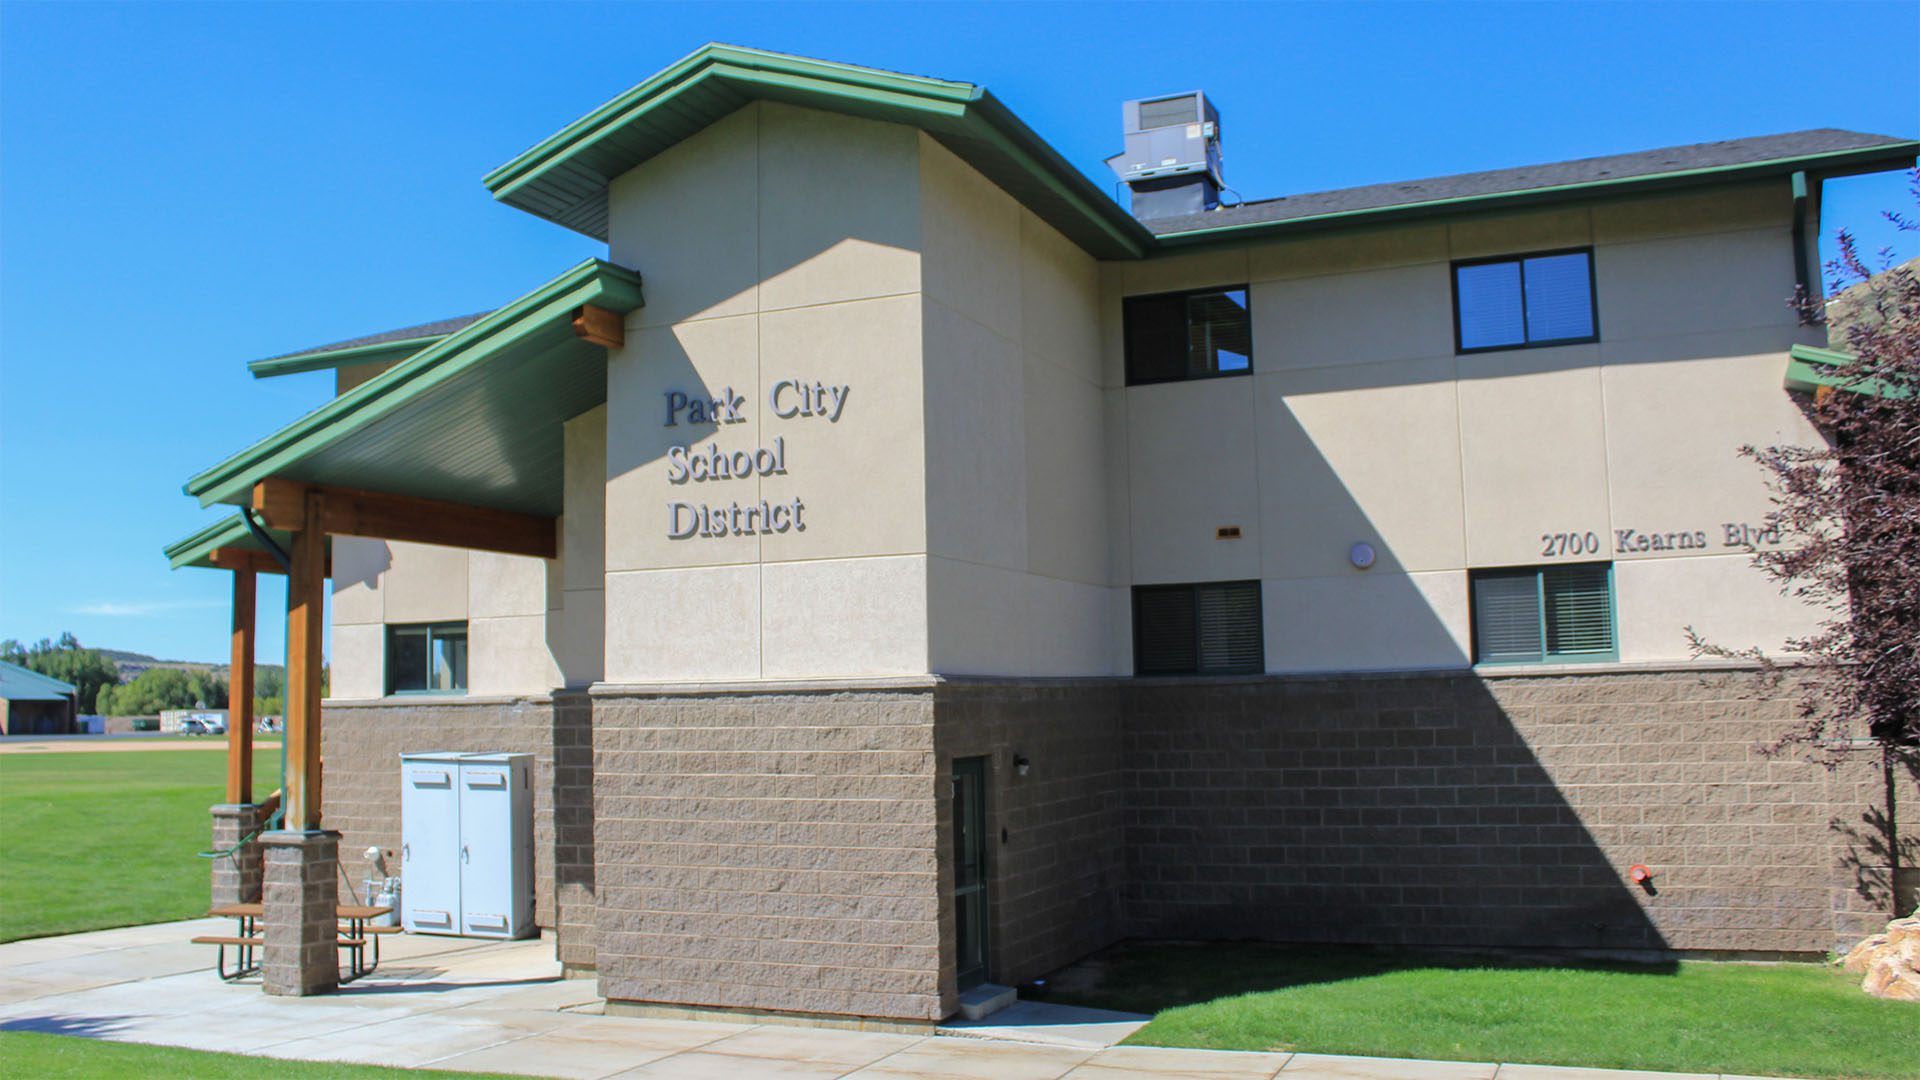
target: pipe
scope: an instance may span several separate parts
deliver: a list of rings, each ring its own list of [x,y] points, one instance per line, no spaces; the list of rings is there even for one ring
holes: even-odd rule
[[[1810,205],[1809,177],[1805,171],[1796,171],[1791,176],[1793,211],[1792,238],[1795,266],[1795,277],[1798,301],[1807,306],[1800,311],[1800,320],[1803,325],[1808,324],[1821,299],[1817,281],[1809,281],[1811,266],[1809,260],[1807,227]]]
[[[251,509],[243,507],[240,512],[243,521],[254,538],[275,560],[287,574],[291,575],[291,558],[263,527],[257,522]],[[284,724],[289,656],[287,652],[288,645],[283,628],[282,728],[279,775],[279,792],[285,792],[287,785],[287,743]],[[266,823],[266,827],[277,827],[283,823],[284,810],[277,797],[274,807]]]

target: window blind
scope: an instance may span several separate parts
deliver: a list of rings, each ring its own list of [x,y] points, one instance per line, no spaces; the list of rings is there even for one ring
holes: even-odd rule
[[[1136,674],[1144,675],[1256,673],[1265,669],[1260,584],[1256,581],[1135,587],[1134,596]]]
[[[1543,593],[1545,604],[1546,647],[1549,654],[1568,657],[1612,654],[1615,648],[1608,565],[1597,564],[1546,568],[1543,572]]]
[[[1474,623],[1476,642],[1476,660],[1480,662],[1505,662],[1541,659],[1543,651],[1540,617],[1539,581],[1534,571],[1477,574],[1473,586]]]
[[[1499,663],[1605,659],[1617,655],[1610,563],[1595,563],[1558,566],[1474,571],[1470,577],[1475,663]]]

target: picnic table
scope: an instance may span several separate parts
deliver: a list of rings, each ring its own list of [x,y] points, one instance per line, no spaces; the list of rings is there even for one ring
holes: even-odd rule
[[[232,981],[257,971],[259,967],[258,952],[264,943],[260,923],[265,914],[264,903],[221,904],[208,910],[209,916],[235,918],[238,932],[233,936],[205,935],[192,938],[194,944],[213,944],[219,947],[215,968],[223,980]],[[396,932],[398,927],[373,925],[370,921],[392,913],[389,906],[342,904],[336,906],[336,920],[345,924],[336,945],[347,953],[347,969],[341,978],[341,982],[350,982],[375,970],[379,962],[379,938],[385,934]],[[224,955],[227,948],[236,949],[236,963],[232,969],[227,968]]]

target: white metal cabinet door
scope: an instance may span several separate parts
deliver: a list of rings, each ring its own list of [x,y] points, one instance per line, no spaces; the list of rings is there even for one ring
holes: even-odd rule
[[[403,762],[402,821],[402,925],[410,932],[457,934],[457,914],[460,910],[460,827],[461,814],[458,766],[450,762]]]
[[[513,929],[515,870],[513,863],[513,771],[508,765],[464,763],[461,767],[461,846],[460,893],[463,933],[471,936],[510,937]]]

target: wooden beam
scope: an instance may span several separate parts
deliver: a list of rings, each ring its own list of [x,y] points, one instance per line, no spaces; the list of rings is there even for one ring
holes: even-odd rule
[[[323,526],[325,498],[319,491],[304,491],[300,525],[292,539],[292,568],[288,581],[286,725],[285,829],[310,832],[321,828],[321,684],[325,551],[329,543]]]
[[[430,499],[328,486],[309,485],[282,478],[270,478],[254,486],[252,507],[261,514],[267,527],[284,530],[304,528],[298,511],[303,494],[314,491],[324,496],[322,531],[329,534],[423,543],[551,559],[558,556],[558,522],[553,518]]]
[[[228,724],[227,799],[228,804],[247,804],[252,802],[252,773],[256,574],[251,568],[233,571],[231,663],[229,682]]]
[[[572,326],[576,336],[589,342],[610,349],[621,348],[624,344],[624,317],[617,312],[591,305],[584,305],[573,312]]]
[[[209,553],[207,557],[209,564],[216,568],[232,570],[236,573],[263,574],[282,574],[286,572],[274,558],[264,552],[242,548],[218,548]]]

